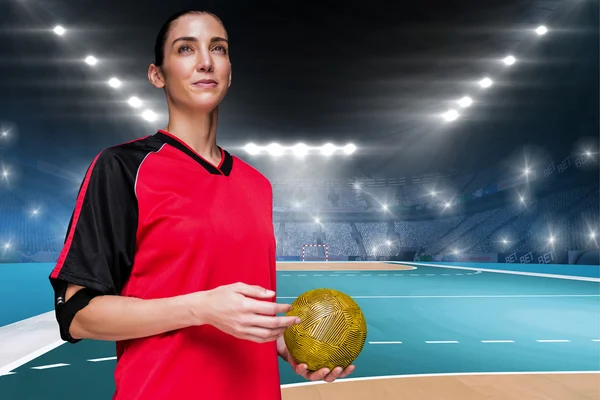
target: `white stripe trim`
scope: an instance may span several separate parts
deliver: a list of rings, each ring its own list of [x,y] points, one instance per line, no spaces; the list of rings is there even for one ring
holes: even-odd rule
[[[382,341],[378,342],[376,341],[374,342],[367,342],[370,344],[377,344],[375,345],[384,344],[402,344],[402,342],[400,341]]]
[[[460,342],[456,341],[425,341],[425,343],[432,344],[456,344]]]

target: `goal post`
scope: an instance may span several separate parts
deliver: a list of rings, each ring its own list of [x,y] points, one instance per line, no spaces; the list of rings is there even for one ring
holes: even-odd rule
[[[324,248],[324,261],[328,262],[329,252],[329,246],[326,244],[303,244],[302,247],[302,260],[303,262],[307,260],[309,258],[306,254],[306,250],[309,249],[313,248],[313,247],[317,249],[317,256],[315,257],[310,257],[311,259],[318,260],[322,259],[322,257],[318,255],[318,251],[320,247]]]

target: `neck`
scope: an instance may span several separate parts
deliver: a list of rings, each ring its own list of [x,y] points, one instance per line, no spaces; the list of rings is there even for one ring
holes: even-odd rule
[[[180,139],[202,157],[216,165],[220,162],[221,154],[216,142],[216,137],[218,121],[218,107],[208,113],[197,113],[183,112],[174,108],[168,111],[170,115],[169,121],[165,130]]]

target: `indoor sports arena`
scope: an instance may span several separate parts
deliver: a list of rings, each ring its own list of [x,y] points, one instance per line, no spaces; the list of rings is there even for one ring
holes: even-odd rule
[[[135,1],[8,0],[2,3],[0,142],[0,296],[0,399],[5,400],[60,400],[70,397],[92,400],[325,400],[430,400],[439,399],[600,400],[600,30],[600,8],[597,0],[461,0],[408,3],[336,1],[291,3],[207,1],[200,5],[182,0],[152,4]]]

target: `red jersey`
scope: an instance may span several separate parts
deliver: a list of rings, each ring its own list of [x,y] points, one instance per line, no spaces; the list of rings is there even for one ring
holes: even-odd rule
[[[154,135],[106,149],[95,158],[88,170],[79,192],[64,247],[49,278],[56,293],[60,293],[68,282],[100,291],[105,294],[150,299],[169,297],[210,289],[240,281],[276,291],[275,239],[272,218],[272,188],[270,182],[253,167],[221,148],[222,160],[218,166],[209,163],[178,138],[165,131],[159,131]],[[197,399],[226,400],[238,399],[281,400],[276,342],[261,344],[235,338],[208,324],[174,331],[146,338],[117,342],[116,390],[113,400],[174,400]]]

